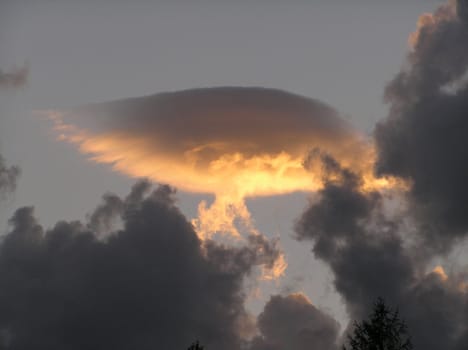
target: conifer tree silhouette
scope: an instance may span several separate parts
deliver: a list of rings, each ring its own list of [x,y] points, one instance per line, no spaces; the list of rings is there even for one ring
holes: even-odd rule
[[[200,345],[198,340],[190,346],[187,350],[204,350],[204,347]]]
[[[350,348],[343,346],[343,350],[409,350],[413,349],[406,324],[399,317],[399,311],[390,309],[381,297],[374,304],[373,311],[368,322],[365,320],[360,323],[355,322],[355,328],[352,336],[348,334],[348,341]]]

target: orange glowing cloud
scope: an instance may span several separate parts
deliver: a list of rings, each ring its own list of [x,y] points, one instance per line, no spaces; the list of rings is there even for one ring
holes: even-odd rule
[[[435,274],[443,281],[447,281],[448,279],[448,277],[443,267],[439,265],[438,265],[431,271]]]
[[[438,265],[430,272],[439,278],[441,282],[452,288],[452,290],[456,291],[460,293],[468,293],[468,285],[466,272],[464,273],[458,273],[448,275],[443,267]]]
[[[372,145],[341,118],[334,109],[316,100],[273,89],[224,87],[180,91],[93,105],[49,114],[61,139],[76,144],[81,152],[89,156],[93,161],[110,164],[116,171],[135,177],[145,177],[159,182],[168,183],[186,191],[216,194],[215,202],[209,207],[204,201],[199,205],[199,216],[192,221],[202,239],[217,234],[228,234],[233,237],[241,237],[240,230],[256,232],[244,201],[247,197],[279,195],[299,191],[316,191],[323,187],[324,169],[320,161],[305,161],[310,151],[318,149],[334,158],[340,165],[362,174],[364,191],[392,186],[388,179],[376,179],[373,174],[375,154]],[[275,273],[280,275],[286,264],[280,261]]]

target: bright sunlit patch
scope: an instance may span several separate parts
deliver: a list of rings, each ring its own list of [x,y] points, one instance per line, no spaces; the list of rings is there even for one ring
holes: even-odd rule
[[[262,280],[266,281],[270,281],[279,279],[279,278],[284,276],[286,270],[288,265],[285,258],[284,254],[280,254],[278,258],[275,261],[272,267],[270,268],[265,268],[265,266],[262,266],[261,277]]]
[[[468,293],[468,287],[467,276],[466,272],[462,273],[456,273],[448,275],[443,267],[438,264],[431,272],[437,276],[444,284],[446,284],[455,290],[461,293]]]
[[[445,271],[442,266],[438,265],[431,271],[435,274],[443,281],[447,281],[448,279],[448,277]]]
[[[297,293],[288,294],[290,295],[288,297],[295,300],[296,302],[307,305],[313,305],[312,301],[308,298],[306,294],[301,292],[297,292]]]

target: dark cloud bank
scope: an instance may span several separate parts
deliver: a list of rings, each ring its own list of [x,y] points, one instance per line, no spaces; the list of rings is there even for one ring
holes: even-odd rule
[[[247,315],[243,307],[242,280],[254,266],[269,258],[258,253],[268,242],[253,242],[248,248],[235,250],[212,244],[208,244],[205,258],[200,243],[191,226],[174,205],[170,188],[163,185],[144,198],[149,186],[142,182],[134,187],[131,194],[124,200],[111,195],[106,196],[104,204],[93,213],[88,226],[77,222],[61,222],[45,233],[34,218],[32,208],[20,208],[11,219],[12,230],[3,241],[0,254],[0,324],[3,344],[12,349],[151,349],[158,347],[168,349],[184,348],[191,340],[199,338],[216,348],[239,349],[238,327],[246,321]],[[98,240],[96,232],[92,230],[106,225],[113,214],[118,214],[124,222],[124,228],[109,237],[107,241]]]
[[[408,56],[408,66],[404,68],[386,88],[385,97],[390,105],[391,111],[389,117],[377,126],[375,134],[379,152],[379,161],[376,168],[379,173],[399,176],[410,180],[413,184],[409,198],[420,220],[427,223],[426,232],[435,249],[446,249],[454,239],[464,237],[468,227],[468,187],[465,182],[468,175],[468,86],[468,44],[468,28],[467,1],[457,1],[458,15],[449,14],[454,8],[449,6],[443,7],[435,13],[436,24],[422,27],[415,48]]]
[[[329,265],[335,277],[335,286],[345,302],[351,318],[360,319],[368,313],[373,300],[381,295],[392,305],[398,305],[401,313],[407,321],[416,349],[435,350],[460,350],[468,348],[468,293],[466,287],[466,276],[431,272],[431,258],[445,256],[455,244],[466,239],[468,228],[468,162],[468,89],[466,72],[468,68],[468,2],[464,0],[445,5],[438,9],[427,23],[419,29],[418,38],[403,69],[386,88],[385,97],[390,106],[390,115],[376,127],[375,133],[378,155],[376,170],[379,174],[396,176],[407,180],[411,185],[404,199],[408,208],[407,216],[389,219],[383,208],[385,200],[384,195],[376,192],[363,193],[358,190],[359,177],[341,167],[324,153],[321,158],[328,171],[339,175],[337,180],[329,182],[296,224],[298,239],[313,241],[313,253]]]
[[[304,349],[311,344],[327,345],[322,349],[332,349],[338,329],[337,323],[319,311],[302,296],[273,297],[260,317],[261,335],[257,336],[253,345],[243,339],[254,330],[254,323],[244,308],[245,296],[242,283],[258,265],[271,266],[279,254],[275,244],[260,236],[251,236],[246,247],[227,247],[208,240],[202,245],[195,233],[192,226],[174,205],[173,190],[167,186],[160,186],[151,192],[149,183],[139,182],[125,199],[109,194],[90,216],[87,224],[76,222],[59,222],[52,229],[45,231],[34,218],[33,209],[27,207],[17,210],[10,222],[12,229],[5,237],[0,247],[0,349],[185,349],[194,339],[199,339],[210,349],[282,349],[286,341],[296,344],[288,349]],[[103,232],[108,232],[115,217],[122,219],[123,228],[99,238]],[[276,329],[282,332],[279,340]],[[280,324],[288,322],[286,329]]]
[[[336,321],[316,308],[302,294],[292,294],[286,297],[280,296],[273,296],[267,304],[263,312],[258,316],[258,326],[263,336],[254,338],[251,344],[251,350],[279,350],[283,349],[300,350],[314,349],[329,350],[334,350],[338,349],[336,345],[337,337],[339,333],[339,326]]]
[[[341,182],[330,182],[320,194],[320,199],[306,210],[297,224],[298,239],[314,241],[313,253],[329,265],[335,277],[335,287],[345,302],[349,313],[352,319],[362,319],[368,314],[374,300],[379,296],[383,297],[392,305],[397,305],[409,326],[415,348],[428,350],[445,349],[466,350],[466,342],[462,339],[468,335],[468,300],[466,292],[460,289],[460,281],[455,277],[449,281],[436,272],[426,273],[427,260],[419,258],[418,247],[406,248],[402,236],[405,232],[398,221],[389,220],[382,214],[384,198],[378,192],[362,194],[357,187],[357,178],[348,173]]]

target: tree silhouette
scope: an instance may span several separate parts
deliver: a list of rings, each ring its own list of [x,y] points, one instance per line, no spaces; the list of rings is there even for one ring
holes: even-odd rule
[[[190,346],[187,350],[204,350],[204,347],[200,345],[198,340]]]
[[[355,328],[352,336],[348,334],[348,342],[350,346],[349,350],[409,350],[413,349],[407,330],[406,324],[399,318],[399,314],[397,310],[393,310],[387,307],[383,299],[379,298],[374,304],[373,310],[369,321],[355,322]],[[343,346],[343,350],[348,350],[347,346]]]

